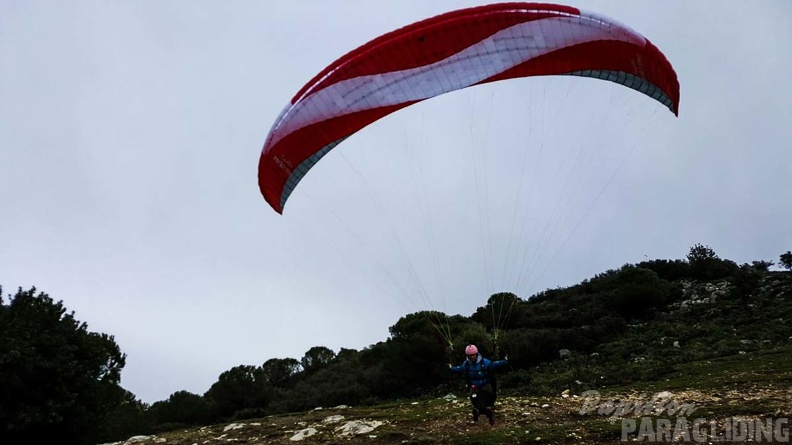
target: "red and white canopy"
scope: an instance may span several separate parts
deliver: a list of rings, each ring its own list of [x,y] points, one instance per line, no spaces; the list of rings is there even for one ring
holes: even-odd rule
[[[566,6],[534,3],[503,3],[454,11],[421,21],[383,35],[344,55],[310,80],[294,97],[275,121],[264,145],[259,163],[259,185],[264,198],[280,214],[288,198],[302,177],[328,152],[346,138],[369,124],[406,106],[452,91],[484,83],[521,77],[547,75],[568,75],[590,77],[615,82],[643,93],[678,113],[679,85],[676,74],[666,57],[646,38],[625,26],[605,17]]]

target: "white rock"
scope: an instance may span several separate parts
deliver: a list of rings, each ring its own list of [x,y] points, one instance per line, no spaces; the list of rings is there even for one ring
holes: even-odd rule
[[[548,408],[551,406],[548,404],[545,404],[541,405],[541,408]]]
[[[125,443],[128,444],[132,444],[145,441],[152,440],[156,438],[156,436],[151,435],[153,436],[137,435],[139,436],[134,436],[129,438]]]
[[[373,421],[363,420],[357,421],[350,421],[335,430],[338,433],[342,436],[347,436],[370,433],[375,429],[383,424],[383,422],[374,420]]]
[[[332,409],[346,409],[351,408],[347,405],[339,405],[337,406],[336,406]]]
[[[292,441],[301,441],[316,434],[317,430],[314,428],[307,428],[299,431],[288,440]]]
[[[223,432],[226,432],[232,430],[240,429],[245,427],[245,423],[232,423],[224,427]]]
[[[327,417],[321,422],[324,424],[338,423],[344,419],[344,416],[340,415],[335,415]]]
[[[662,391],[657,393],[656,392],[655,397],[658,399],[670,399],[673,397],[673,393],[672,393],[669,391]]]

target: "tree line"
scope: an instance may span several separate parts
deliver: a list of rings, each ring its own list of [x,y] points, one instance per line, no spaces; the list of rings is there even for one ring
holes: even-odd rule
[[[126,357],[111,335],[92,332],[59,302],[35,288],[19,289],[5,301],[0,287],[0,410],[0,443],[34,442],[57,436],[61,444],[94,444],[178,428],[330,406],[371,404],[394,399],[439,395],[460,390],[462,383],[449,375],[446,363],[458,361],[466,344],[475,342],[489,358],[508,354],[512,370],[502,377],[501,390],[525,393],[551,393],[566,388],[585,389],[643,379],[651,380],[669,371],[674,364],[709,356],[734,354],[743,349],[778,346],[790,341],[790,328],[782,321],[792,318],[792,251],[781,255],[778,264],[788,272],[771,271],[774,262],[758,261],[741,265],[718,257],[710,247],[696,244],[684,260],[651,260],[607,271],[569,288],[548,289],[525,300],[511,293],[494,294],[469,317],[431,312],[408,313],[389,329],[389,338],[361,350],[343,348],[336,352],[324,346],[311,347],[301,358],[269,358],[259,365],[239,365],[222,373],[203,395],[178,390],[165,400],[146,405],[119,384]],[[722,290],[706,304],[688,305],[691,294],[711,292],[713,282]],[[437,329],[439,322],[450,336],[451,348]]]

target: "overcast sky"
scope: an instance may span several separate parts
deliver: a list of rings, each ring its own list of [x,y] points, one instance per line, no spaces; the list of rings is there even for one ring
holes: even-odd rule
[[[222,372],[240,364],[257,365],[274,356],[299,358],[312,346],[360,349],[387,338],[389,327],[407,313],[430,308],[469,316],[495,291],[513,291],[523,298],[547,288],[572,285],[603,271],[648,258],[683,258],[693,243],[709,244],[720,256],[739,262],[773,260],[792,247],[792,149],[792,87],[792,2],[588,1],[573,5],[610,16],[644,34],[666,54],[680,76],[680,117],[648,98],[618,85],[576,77],[508,81],[449,94],[403,110],[359,132],[323,159],[299,185],[280,216],[262,199],[257,186],[257,158],[271,124],[292,95],[317,72],[346,52],[387,31],[436,14],[481,3],[473,1],[59,1],[0,1],[0,282],[6,293],[34,286],[62,302],[94,331],[112,334],[127,357],[121,384],[148,404],[180,390],[203,394]]]

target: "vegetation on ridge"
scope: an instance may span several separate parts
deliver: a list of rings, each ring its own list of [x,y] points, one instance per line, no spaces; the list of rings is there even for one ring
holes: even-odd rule
[[[439,402],[437,397],[451,393],[461,396],[462,383],[448,374],[447,363],[462,356],[461,350],[450,351],[435,327],[440,319],[457,348],[476,342],[487,356],[509,356],[512,369],[499,377],[500,402],[508,414],[498,432],[505,435],[509,421],[516,429],[519,407],[556,399],[563,390],[577,396],[590,389],[602,392],[675,389],[703,391],[714,400],[727,384],[736,388],[789,382],[789,353],[792,330],[792,252],[782,253],[779,264],[788,271],[771,271],[772,262],[758,261],[741,265],[718,257],[709,246],[695,245],[684,260],[651,260],[610,270],[568,288],[550,289],[526,299],[507,293],[493,295],[469,317],[423,312],[403,316],[390,330],[390,338],[361,350],[343,349],[337,352],[320,345],[309,349],[302,358],[266,358],[261,365],[240,365],[224,372],[203,395],[180,391],[149,406],[118,385],[125,358],[111,336],[93,333],[44,293],[20,289],[6,302],[0,298],[0,387],[5,389],[0,396],[0,441],[14,443],[60,436],[61,443],[88,444],[123,439],[136,434],[160,434],[189,427],[267,417],[275,423],[319,406],[351,405],[370,418],[381,412],[392,424],[415,429],[413,406],[432,406],[429,420],[439,430],[460,426],[467,408],[465,403]],[[568,430],[582,431],[590,437],[608,438],[614,427],[595,427],[606,420],[554,413]],[[432,436],[428,441],[461,443],[449,436]],[[521,434],[512,429],[506,442]],[[524,416],[541,423],[541,408],[536,417]],[[399,401],[419,399],[419,405]],[[717,365],[734,372],[720,373]],[[505,320],[492,315],[507,314]]]

